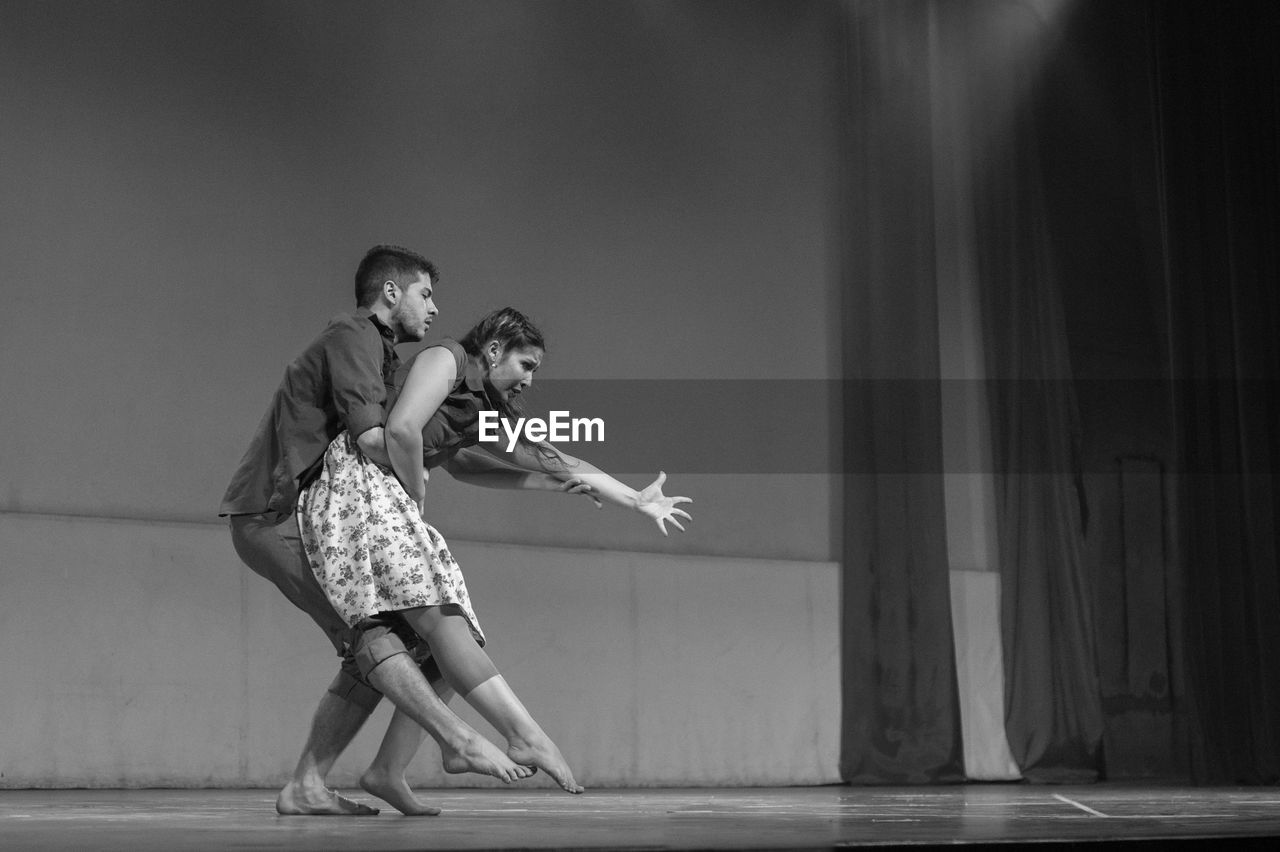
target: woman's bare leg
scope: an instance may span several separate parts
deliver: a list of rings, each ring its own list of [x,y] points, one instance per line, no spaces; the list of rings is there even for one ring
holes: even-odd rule
[[[375,758],[360,779],[360,786],[367,792],[391,804],[404,814],[411,816],[435,816],[441,813],[440,809],[424,803],[414,794],[406,778],[407,769],[426,736],[426,731],[408,715],[397,709],[393,715]],[[437,738],[444,770],[452,775],[476,771],[475,763],[443,739]],[[452,689],[437,677],[428,682],[445,704],[454,696]],[[518,763],[509,770],[513,780],[528,777],[535,772],[530,767]]]
[[[419,636],[427,641],[434,657],[449,684],[508,741],[507,754],[514,762],[544,770],[565,790],[572,793],[582,793],[560,751],[532,717],[472,635],[465,617],[438,606],[403,611],[402,615]]]
[[[501,750],[456,716],[447,706],[425,678],[416,663],[406,654],[397,654],[378,665],[368,676],[371,684],[388,696],[396,698],[395,705],[432,735],[440,745],[442,750],[457,767],[454,771],[466,771],[492,775],[507,784],[530,775],[528,768],[515,763]],[[441,709],[447,715],[449,724],[441,724]],[[435,713],[423,710],[433,705],[439,706]]]
[[[550,774],[565,791],[579,794],[585,789],[576,782],[564,758],[555,744],[538,725],[501,675],[497,674],[480,684],[464,695],[464,699],[472,706],[508,740],[507,755],[517,764],[537,766]]]

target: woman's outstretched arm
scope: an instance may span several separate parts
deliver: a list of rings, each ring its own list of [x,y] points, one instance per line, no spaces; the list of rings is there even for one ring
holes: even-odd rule
[[[654,520],[661,532],[666,535],[665,521],[684,531],[676,516],[691,520],[691,515],[676,507],[679,503],[693,502],[689,497],[666,497],[661,491],[667,475],[661,471],[655,481],[642,490],[637,491],[589,463],[571,456],[545,442],[535,447],[519,443],[509,452],[496,444],[480,444],[484,449],[513,465],[529,471],[545,473],[563,482],[576,480],[590,487],[593,494],[600,499],[629,509],[633,509]],[[554,454],[549,456],[540,451],[545,448]]]
[[[490,488],[557,492],[571,494],[581,494],[592,500],[598,508],[603,505],[592,493],[592,488],[575,477],[564,481],[544,472],[537,472],[516,467],[495,456],[472,447],[468,447],[460,450],[442,466],[456,480],[477,486]]]

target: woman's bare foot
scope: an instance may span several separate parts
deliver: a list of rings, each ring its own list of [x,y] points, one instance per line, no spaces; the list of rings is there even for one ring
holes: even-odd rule
[[[576,794],[584,792],[584,788],[576,783],[571,771],[556,745],[544,733],[530,738],[513,738],[508,741],[507,756],[517,764],[532,766],[544,770],[567,792]]]
[[[360,786],[367,792],[389,803],[406,816],[436,816],[441,813],[441,809],[427,805],[416,797],[402,774],[397,777],[393,777],[371,766],[360,778]]]
[[[277,799],[276,806],[277,813],[283,815],[373,816],[379,813],[378,809],[354,801],[326,788],[313,789],[307,788],[295,781],[291,781],[281,791]]]
[[[498,778],[507,784],[533,775],[535,770],[530,766],[521,765],[507,756],[496,746],[478,734],[475,734],[458,749],[441,743],[442,763],[444,770],[450,774],[473,773],[485,774]]]

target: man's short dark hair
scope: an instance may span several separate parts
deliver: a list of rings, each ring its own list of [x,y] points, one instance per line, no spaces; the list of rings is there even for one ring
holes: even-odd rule
[[[434,285],[438,279],[438,273],[434,264],[420,254],[398,246],[388,245],[379,245],[370,249],[361,261],[354,276],[356,307],[368,307],[375,303],[384,281],[393,280],[404,287],[404,279],[426,274]]]

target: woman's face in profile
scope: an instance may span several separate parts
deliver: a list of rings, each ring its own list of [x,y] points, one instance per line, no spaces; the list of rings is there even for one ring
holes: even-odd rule
[[[489,380],[494,389],[505,399],[509,400],[523,392],[533,381],[533,374],[540,366],[544,353],[540,347],[511,348],[498,360],[496,365],[490,369]]]

